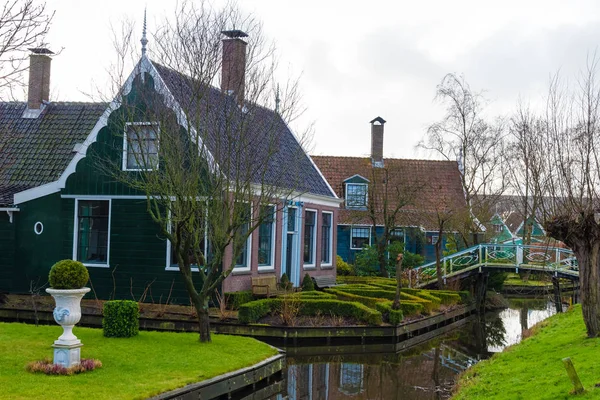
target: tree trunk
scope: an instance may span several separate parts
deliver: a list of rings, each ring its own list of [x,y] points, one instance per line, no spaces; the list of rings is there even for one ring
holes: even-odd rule
[[[596,241],[582,241],[583,243],[573,246],[573,250],[577,258],[579,267],[580,293],[583,317],[587,330],[587,334],[590,338],[599,336],[600,332],[600,244]]]
[[[200,335],[200,342],[211,342],[210,324],[208,308],[207,306],[201,309],[201,312],[198,312],[199,331]]]
[[[211,342],[210,323],[208,309],[208,297],[202,295],[198,293],[194,285],[191,271],[188,267],[188,272],[181,270],[183,281],[192,303],[196,311],[198,320],[199,338],[200,342]]]
[[[396,310],[400,309],[401,305],[400,299],[401,293],[402,264],[404,255],[400,252],[397,257],[396,268],[396,281],[397,285],[395,298],[392,307],[392,309]]]
[[[441,266],[441,237],[442,236],[438,237],[438,242],[436,242],[435,247],[436,266],[436,270],[438,289],[441,289],[440,290],[444,288],[443,277],[443,272]]]
[[[383,277],[388,278],[389,274],[386,267],[387,266],[386,247],[385,245],[381,246],[382,245],[378,244],[377,247],[378,258],[380,270],[380,276]]]

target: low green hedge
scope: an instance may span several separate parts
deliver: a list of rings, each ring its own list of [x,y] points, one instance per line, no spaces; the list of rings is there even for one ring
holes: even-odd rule
[[[413,295],[422,299],[429,300],[432,304],[433,309],[435,309],[439,308],[442,302],[440,298],[430,293],[424,291],[420,291],[416,293]]]
[[[419,303],[410,301],[401,301],[401,305],[400,312],[402,313],[402,317],[411,315],[415,315],[419,314],[424,311],[423,303]],[[391,310],[392,302],[384,302],[377,305],[377,310],[383,313],[388,313],[388,319],[390,323],[393,323],[392,320],[394,318],[398,318],[397,310],[395,316],[390,315],[389,312],[395,310]],[[396,322],[393,324],[397,324],[401,322],[401,319]]]
[[[286,295],[278,296],[281,297],[292,296],[292,297],[304,299],[335,299],[336,297],[335,295],[315,290],[316,291],[304,291]]]
[[[337,288],[338,291],[357,295],[366,297],[379,298],[391,300],[394,300],[395,296],[395,292],[390,290],[386,290],[369,287],[361,288],[347,287],[343,287]]]
[[[440,299],[441,300],[441,304],[448,305],[456,304],[460,302],[461,302],[461,298],[459,294],[455,292],[445,291],[440,291],[437,290],[433,291],[428,291],[426,292]]]
[[[139,307],[137,302],[129,300],[115,300],[113,301],[105,301],[103,308],[103,319],[102,321],[103,333],[105,337],[131,337],[137,335],[139,332]]]
[[[239,307],[238,316],[239,322],[245,324],[249,323],[253,323],[257,321],[261,318],[267,315],[278,305],[281,300],[277,299],[263,299],[250,302],[244,304]]]
[[[252,291],[239,291],[237,292],[233,292],[225,293],[227,308],[231,310],[238,310],[240,306],[246,303],[250,302],[254,300],[254,295],[253,297]]]
[[[392,309],[392,302],[385,302],[378,304],[377,309],[381,312],[384,317],[386,321],[393,325],[397,325],[401,323],[404,317],[402,309],[402,302],[401,305],[401,309],[397,310]]]
[[[378,311],[356,302],[347,302],[330,299],[300,299],[299,315],[330,315],[346,317],[352,317],[371,325],[380,325],[382,322],[382,314]],[[252,323],[267,315],[278,307],[285,300],[280,298],[275,299],[266,299],[255,301],[242,305],[239,310],[238,319],[240,323]]]
[[[387,301],[389,300],[385,299],[372,297],[362,296],[355,294],[345,292],[341,290],[338,290],[334,288],[328,288],[324,290],[328,293],[330,293],[336,297],[340,300],[345,301],[355,301],[365,305],[366,306],[373,309],[376,309],[376,304],[380,302]]]

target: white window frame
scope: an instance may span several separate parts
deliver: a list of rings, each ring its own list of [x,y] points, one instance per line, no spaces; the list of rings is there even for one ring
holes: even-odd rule
[[[248,236],[246,243],[247,248],[246,257],[246,261],[245,266],[239,266],[236,264],[232,270],[232,272],[247,272],[251,271],[252,257],[252,237],[254,232],[251,232]],[[253,217],[254,208],[252,204],[250,206],[250,221],[248,221],[248,229],[250,229]],[[231,252],[233,253],[233,248]],[[232,258],[234,256],[232,253]]]
[[[179,271],[179,266],[171,263],[171,251],[172,245],[169,239],[167,239],[166,254],[166,266],[165,271]],[[203,253],[206,260],[208,257],[207,250],[208,252],[208,228],[209,227],[205,226],[204,239],[204,246]],[[167,229],[170,233],[171,229],[171,209],[168,213],[168,218]],[[199,270],[197,266],[192,266],[191,269],[194,272],[198,272]]]
[[[436,245],[439,239],[439,235],[432,235],[431,238],[431,243],[432,245]]]
[[[321,214],[321,230],[323,226],[323,219],[322,215],[325,214],[329,214],[331,217],[330,222],[331,220],[331,224],[329,228],[329,254],[330,258],[329,262],[326,263],[322,261],[322,257],[320,258],[321,266],[322,267],[332,267],[333,265],[333,212],[329,211],[322,211]],[[321,235],[323,235],[323,231],[322,230]]]
[[[316,269],[317,261],[317,251],[316,253],[317,243],[316,239],[317,235],[317,228],[319,220],[318,217],[318,210],[314,209],[306,208],[304,210],[302,229],[303,237],[303,242],[304,244],[305,232],[305,228],[306,226],[305,221],[307,212],[311,212],[314,213],[314,224],[312,230],[312,258],[313,262],[309,264],[304,263],[304,248],[302,249],[302,253],[303,269],[309,269],[311,270]]]
[[[345,207],[348,208],[352,209],[359,208],[364,208],[368,206],[368,186],[370,186],[366,183],[356,183],[348,182],[346,183],[345,184],[345,198],[344,196],[345,203]],[[348,189],[350,185],[365,186],[365,201],[364,205],[349,205],[348,202]]]
[[[372,226],[360,225],[351,225],[350,228],[350,249],[353,250],[362,250],[363,248],[364,247],[357,248],[353,247],[352,244],[353,234],[353,230],[355,227],[358,228],[367,228],[369,232],[369,236],[368,237],[369,241],[368,245],[371,246],[372,228]]]
[[[156,127],[156,134],[157,140],[156,145],[157,153],[159,150],[159,143],[158,139],[160,132],[160,124],[157,122],[153,122],[146,121],[142,122],[126,122],[123,135],[123,144],[122,167],[122,171],[151,171],[158,170],[159,166],[158,163],[159,161],[157,159],[157,165],[153,168],[127,168],[128,152],[128,143],[127,138],[128,128],[131,126],[152,126]]]
[[[73,242],[72,260],[77,261],[77,250],[79,235],[78,205],[80,200],[87,201],[109,201],[108,220],[107,245],[107,257],[106,263],[102,264],[94,263],[84,263],[82,262],[84,266],[89,267],[110,268],[110,250],[111,230],[112,208],[112,198],[100,198],[92,196],[75,197],[74,210]]]
[[[269,204],[264,207],[272,207],[274,212],[273,216],[271,238],[271,265],[267,265],[261,266],[259,261],[257,261],[257,266],[259,271],[275,271],[275,244],[277,236],[276,234],[277,228],[277,206],[274,204]],[[257,252],[260,245],[260,232],[257,231],[258,239]],[[261,228],[259,227],[256,229],[258,230]]]

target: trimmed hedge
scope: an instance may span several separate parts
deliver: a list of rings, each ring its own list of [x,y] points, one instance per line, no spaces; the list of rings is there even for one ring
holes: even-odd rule
[[[304,299],[335,299],[336,297],[335,295],[319,291],[313,290],[315,291],[304,291],[286,295],[282,295],[278,297],[285,297],[290,296],[299,298]]]
[[[300,299],[299,315],[315,315],[319,314],[324,315],[330,315],[348,317],[352,317],[371,325],[380,325],[382,322],[382,314],[378,311],[356,302],[346,302],[330,299]],[[242,305],[239,310],[238,319],[240,323],[254,323],[274,310],[285,300],[279,298],[274,299],[266,299],[255,301]]]
[[[393,325],[397,325],[401,323],[404,317],[402,309],[402,302],[401,305],[401,310],[395,310],[391,308],[393,303],[389,302],[385,302],[378,306],[378,310],[384,315],[384,319],[386,319],[389,323]]]
[[[254,301],[243,304],[239,307],[238,316],[239,322],[245,324],[249,323],[253,323],[257,321],[261,318],[269,314],[274,308],[282,300],[276,299],[263,299],[261,300]]]
[[[129,300],[115,300],[111,301],[105,301],[103,309],[103,318],[102,322],[103,330],[104,337],[131,337],[137,335],[139,332],[139,306],[137,302]]]
[[[56,289],[78,289],[84,287],[87,283],[89,279],[89,273],[86,267],[81,262],[67,259],[56,262],[51,268],[49,274],[49,283],[51,288]]]
[[[417,292],[414,296],[418,297],[422,299],[428,300],[432,303],[433,309],[435,309],[439,308],[442,302],[440,298],[430,293],[423,291],[419,291],[421,292]]]
[[[315,289],[314,283],[311,277],[307,272],[304,277],[301,285],[302,287],[302,291],[305,292],[314,291]]]
[[[345,301],[355,301],[365,305],[366,306],[371,308],[376,309],[376,304],[382,302],[387,301],[387,299],[378,298],[372,297],[362,296],[355,294],[345,292],[341,290],[338,290],[334,288],[326,288],[325,291],[332,294],[340,300]]]
[[[444,291],[439,291],[435,290],[437,291],[430,291],[426,292],[440,299],[441,300],[441,304],[448,305],[456,304],[460,302],[461,302],[461,298],[458,294],[454,292]]]
[[[411,301],[401,301],[401,305],[400,312],[405,316],[411,315],[415,315],[419,314],[425,310],[422,303],[413,302]],[[392,302],[386,302],[377,304],[377,310],[383,313],[388,313],[388,320],[389,318],[389,312],[394,310],[391,310]],[[397,318],[397,313],[396,316],[391,318]],[[400,320],[397,322],[399,323],[402,321]]]
[[[227,308],[233,310],[238,310],[240,306],[244,304],[249,302],[254,301],[254,297],[251,291],[240,291],[234,292],[225,293]]]

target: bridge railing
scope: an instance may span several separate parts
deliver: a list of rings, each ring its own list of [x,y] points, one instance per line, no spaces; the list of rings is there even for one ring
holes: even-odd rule
[[[480,244],[444,257],[440,261],[441,270],[444,278],[462,270],[472,269],[481,266],[508,266],[518,268],[524,266],[530,269],[538,269],[556,271],[577,271],[577,261],[572,251],[568,249],[548,246],[522,245],[512,244]],[[436,261],[422,265],[414,269],[418,281],[425,281],[435,279],[437,275]]]

